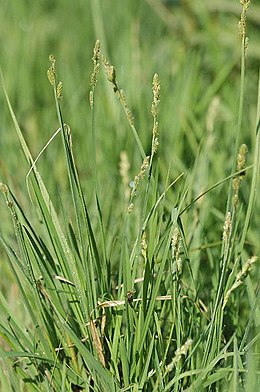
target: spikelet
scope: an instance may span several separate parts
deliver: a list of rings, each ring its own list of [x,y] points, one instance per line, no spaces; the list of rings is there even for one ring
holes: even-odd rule
[[[62,99],[63,97],[62,93],[63,89],[63,83],[60,81],[59,80],[56,91],[57,93],[57,97],[58,99]]]
[[[242,42],[242,49],[245,55],[248,48],[249,43],[249,39],[246,35],[247,23],[247,12],[250,4],[250,0],[240,0],[240,2],[242,5],[242,10],[240,20],[238,24],[238,28],[239,32]]]
[[[118,95],[120,101],[123,107],[128,121],[131,126],[134,126],[134,117],[126,101],[125,95],[123,91],[124,90],[120,90],[117,95]]]
[[[113,87],[113,91],[118,94],[119,90],[116,79],[116,70],[114,66],[110,65],[110,64],[108,60],[109,59],[103,58],[103,62],[107,76],[109,82],[112,83]]]
[[[108,81],[112,84],[113,90],[120,102],[123,107],[124,110],[128,121],[130,125],[130,126],[134,127],[134,117],[127,103],[125,95],[122,89],[119,89],[119,88],[116,77],[116,70],[114,66],[110,65],[110,64],[108,60],[109,59],[103,58],[103,62],[107,76]]]
[[[182,261],[180,256],[181,248],[181,235],[178,228],[176,227],[173,232],[171,244],[172,254],[172,273],[173,273],[177,270],[178,275],[180,275],[182,271]],[[175,267],[176,265],[176,269]]]
[[[92,60],[93,62],[93,71],[91,77],[91,81],[90,83],[93,89],[96,85],[97,81],[97,76],[99,72],[100,68],[100,62],[99,64],[100,56],[100,52],[101,48],[100,41],[97,40],[94,47]]]
[[[140,181],[145,175],[146,170],[149,166],[149,156],[148,156],[146,157],[145,157],[141,166],[141,168],[138,174],[135,176],[134,181],[133,188],[131,194],[131,196],[133,196],[135,195]]]
[[[242,39],[245,39],[246,37],[246,23],[247,25],[246,15],[250,4],[250,0],[240,0],[240,2],[242,6],[242,10],[240,20],[238,24],[239,32]]]
[[[238,195],[241,181],[242,181],[245,175],[245,172],[242,171],[239,175],[240,176],[235,177],[232,182],[234,193],[233,200],[233,204],[234,208],[237,208],[239,201],[239,197]],[[244,169],[245,168],[246,160],[246,155],[248,150],[246,145],[244,144],[243,143],[240,147],[237,157],[237,171],[240,171]]]
[[[0,191],[4,193],[7,193],[8,191],[8,186],[6,184],[0,183]]]
[[[231,212],[227,212],[223,228],[223,240],[225,243],[226,245],[228,242],[231,234],[232,224],[232,219]]]
[[[153,78],[152,88],[153,94],[153,100],[152,104],[151,111],[153,117],[157,117],[159,113],[160,92],[160,83],[158,74],[155,74]]]
[[[149,162],[150,158],[149,156],[146,156],[144,159],[140,169],[139,173],[135,176],[134,181],[131,182],[132,186],[132,190],[130,196],[130,202],[128,208],[128,213],[131,213],[133,209],[133,205],[132,201],[135,195],[136,195],[137,189],[139,185],[140,181],[145,175],[146,171],[149,166]]]
[[[241,285],[242,285],[243,281],[248,274],[251,269],[252,269],[253,265],[257,260],[258,259],[256,256],[252,256],[252,257],[248,259],[242,268],[242,270],[238,273],[236,278],[235,281],[231,287],[226,293],[224,298],[222,307],[224,308],[226,305],[229,299],[232,292]]]
[[[158,117],[159,113],[160,93],[160,83],[158,74],[155,74],[153,78],[152,88],[153,94],[153,99],[151,108],[151,112],[153,117],[153,126],[152,135],[153,133],[152,142],[152,156],[157,152],[159,144],[158,136],[159,132],[159,128]]]
[[[0,183],[0,190],[4,195],[6,203],[6,204],[11,210],[11,212],[14,218],[16,219],[16,214],[14,210],[13,209],[13,201],[10,199],[9,194],[9,189],[7,185],[2,183]]]
[[[173,359],[169,365],[168,364],[166,368],[168,373],[169,372],[174,368],[174,367],[180,360],[182,356],[186,356],[193,342],[193,340],[189,338],[180,348],[175,351],[175,355]]]
[[[56,65],[55,67],[56,60],[54,56],[52,55],[50,55],[49,58],[50,64],[51,62],[49,69],[47,71],[47,76],[49,81],[52,86],[54,86],[56,81]]]

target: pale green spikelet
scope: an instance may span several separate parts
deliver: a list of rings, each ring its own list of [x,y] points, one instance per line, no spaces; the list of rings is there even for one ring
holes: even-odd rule
[[[8,186],[6,184],[0,183],[0,191],[4,193],[7,193],[8,191]]]
[[[186,356],[193,342],[193,340],[189,338],[182,346],[175,351],[175,353],[174,357],[169,365],[166,366],[167,372],[173,371],[172,370],[174,367],[180,360],[182,356]]]
[[[127,211],[129,214],[133,211],[134,205],[135,204],[131,203],[128,205]]]
[[[51,63],[51,64],[54,68],[55,70],[55,66],[56,60],[53,54],[50,54],[49,56],[49,60]]]
[[[236,278],[235,281],[231,287],[226,293],[224,297],[223,304],[223,306],[222,304],[223,310],[226,305],[229,299],[232,292],[238,287],[243,284],[244,279],[245,279],[249,272],[252,268],[254,263],[257,261],[258,257],[256,256],[252,256],[252,257],[248,259],[242,268],[242,270],[238,273]]]
[[[116,70],[114,66],[110,66],[108,69],[108,80],[115,86],[115,90],[117,90],[116,75]]]
[[[223,228],[223,241],[227,244],[229,240],[231,234],[232,224],[232,219],[231,212],[227,212]]]
[[[153,117],[157,117],[159,112],[160,93],[160,83],[158,74],[155,74],[153,78],[153,84],[152,82],[153,89],[152,87],[153,95],[153,100],[152,104],[151,111]]]
[[[243,45],[243,50],[246,51],[246,48],[247,50],[249,40],[247,36],[246,37],[247,18],[247,12],[250,5],[250,0],[240,0],[240,2],[242,6],[242,10],[240,20],[238,24],[239,33],[241,37]]]
[[[246,155],[248,151],[246,144],[242,144],[240,147],[239,152],[237,158],[237,170],[239,171],[244,169],[245,168],[246,160]],[[244,177],[244,174],[240,174],[240,177]]]
[[[106,58],[102,57],[102,62],[106,72],[108,81],[112,84],[112,87],[115,94],[119,100],[121,105],[122,106],[129,124],[131,128],[132,132],[137,144],[139,150],[143,159],[146,155],[137,131],[135,127],[133,114],[132,113],[126,101],[126,99],[123,90],[119,88],[118,81],[117,83],[116,76],[116,70],[114,66],[110,65],[109,61]]]
[[[152,142],[152,149],[151,147],[152,152],[152,156],[157,152],[159,144],[158,136],[159,132],[158,114],[159,114],[160,93],[160,83],[158,74],[155,74],[153,78],[152,88],[153,94],[153,99],[151,107],[151,111],[153,118],[153,126],[152,135],[153,133]]]
[[[100,68],[100,62],[99,64],[100,59],[100,55],[101,47],[100,42],[101,41],[97,40],[94,47],[92,61],[93,59],[93,71],[91,77],[91,81],[90,83],[93,88],[96,86],[97,80],[97,76],[99,72]]]
[[[7,185],[2,183],[0,183],[0,190],[4,195],[6,203],[7,206],[12,210],[13,205],[13,201],[11,199],[10,201],[9,194],[9,189]],[[14,214],[12,211],[12,215],[14,216]]]
[[[2,183],[0,183],[0,190],[4,195],[5,201],[8,208],[10,208],[12,217],[15,221],[17,219],[15,211],[13,206],[13,202],[11,198],[10,197],[9,188],[6,184]]]
[[[134,181],[131,182],[132,189],[131,194],[131,201],[132,199],[136,194],[137,188],[139,184],[139,178],[140,177],[136,176],[134,177]],[[133,183],[133,187],[132,185]]]
[[[239,201],[239,197],[238,195],[241,181],[242,181],[246,173],[242,171],[239,175],[240,176],[235,177],[232,182],[234,193],[233,200],[233,204],[234,208],[237,208]],[[240,147],[237,157],[237,171],[240,171],[244,169],[246,164],[246,155],[248,151],[247,146],[243,143]]]
[[[125,96],[123,90],[118,91],[118,94],[117,94],[123,107],[125,111],[126,116],[130,125],[133,126],[134,126],[134,117],[132,113],[127,104]]]
[[[173,275],[177,270],[178,275],[180,275],[182,271],[182,261],[180,256],[181,250],[181,235],[179,229],[176,227],[173,232],[171,244],[172,254],[172,271]]]
[[[150,157],[148,156],[146,156],[143,161],[142,166],[141,164],[141,169],[138,175],[139,179],[143,178],[145,174],[146,170],[147,169],[149,165],[149,161]]]
[[[153,139],[152,148],[152,153],[154,154],[158,151],[159,143],[158,137],[156,137]]]
[[[143,232],[141,240],[141,249],[142,257],[143,255],[145,262],[147,259],[147,251],[148,247],[146,237],[146,232]]]
[[[58,99],[62,99],[63,97],[62,93],[63,91],[63,83],[60,81],[59,80],[56,91],[57,93],[57,97]]]
[[[113,91],[116,93],[118,93],[119,90],[116,79],[116,70],[114,66],[110,65],[110,64],[108,60],[109,59],[103,58],[103,62],[107,76],[109,82],[112,83],[113,87]]]
[[[92,60],[93,60],[95,66],[99,61],[100,57],[100,55],[101,45],[99,40],[97,40],[95,44],[93,52],[93,56]]]
[[[140,181],[145,175],[146,171],[147,170],[149,166],[149,162],[150,158],[149,156],[146,156],[143,161],[139,172],[134,178],[132,189],[130,197],[130,203],[128,207],[128,212],[132,212],[133,208],[133,205],[132,200],[136,194]]]
[[[47,76],[49,81],[52,86],[55,84],[55,78],[53,70],[50,68],[47,70]]]
[[[119,87],[116,78],[116,70],[114,66],[110,65],[109,61],[105,58],[103,58],[103,62],[107,76],[108,81],[112,84],[114,93],[115,93],[124,109],[127,119],[129,123],[133,128],[134,124],[134,118],[132,113],[127,103],[125,95],[122,89],[119,89]]]
[[[239,203],[239,199],[238,192],[236,192],[233,197],[232,202],[235,209],[237,208]],[[234,188],[236,186],[238,187],[239,185],[234,185],[234,182],[233,184]]]
[[[49,58],[50,64],[51,62],[49,69],[47,71],[47,76],[49,81],[52,86],[54,86],[56,81],[56,65],[55,67],[56,60],[54,56],[52,55],[50,55]]]
[[[89,98],[90,108],[93,109],[94,105],[94,94],[92,90],[91,90],[89,94]]]
[[[97,82],[97,77],[100,67],[100,66],[101,65],[97,64],[94,69],[94,71],[91,76],[91,81],[90,83],[92,87],[95,87]]]
[[[140,180],[144,177],[147,167],[148,169],[149,163],[149,156],[147,156],[143,161],[142,165],[141,166],[140,172],[135,176],[134,180],[134,184],[132,192],[132,196],[134,196],[138,187]]]

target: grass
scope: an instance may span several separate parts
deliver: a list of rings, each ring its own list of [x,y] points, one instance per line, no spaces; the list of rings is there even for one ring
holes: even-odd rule
[[[57,60],[51,54],[46,79],[42,79],[44,58],[34,63],[31,57],[26,58],[27,67],[21,63],[21,73],[11,64],[7,38],[2,79],[3,95],[15,132],[3,136],[1,167],[3,201],[1,205],[1,268],[6,277],[0,286],[0,389],[4,391],[202,391],[257,391],[259,383],[259,229],[259,202],[257,198],[259,163],[260,86],[256,67],[257,51],[247,51],[247,24],[253,29],[246,1],[242,6],[240,21],[240,42],[231,54],[228,42],[236,34],[231,27],[237,24],[237,11],[221,9],[221,24],[226,40],[212,40],[219,28],[210,12],[187,2],[183,5],[149,1],[145,2],[129,1],[124,4],[107,2],[89,1],[88,23],[76,44],[74,35],[85,6],[80,1],[74,8],[62,1],[52,9],[53,16],[38,5],[32,6],[32,15],[40,22],[38,35],[47,24],[56,40]],[[4,7],[6,18],[18,18],[21,30],[33,29],[33,19],[28,19],[23,5],[13,2]],[[93,52],[84,58],[81,45],[85,35],[93,40],[98,36]],[[68,11],[71,15],[71,27],[65,28],[61,39],[56,21]],[[51,131],[47,138],[39,132],[39,124]],[[28,38],[38,54],[37,35]],[[3,127],[11,127],[6,111],[2,118]],[[28,69],[33,66],[39,70],[31,81]],[[85,80],[83,68],[88,63],[89,81]],[[67,65],[63,52],[67,53],[67,44],[71,50]],[[12,28],[9,35],[18,39],[18,30]],[[183,33],[172,44],[172,34]],[[43,51],[46,55],[48,44],[44,40]],[[18,95],[19,77],[23,86]],[[181,15],[179,25],[174,16]]]

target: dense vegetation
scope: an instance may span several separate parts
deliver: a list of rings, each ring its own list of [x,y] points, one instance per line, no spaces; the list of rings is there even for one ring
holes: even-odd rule
[[[258,188],[260,142],[259,137],[260,100],[259,67],[259,41],[260,7],[256,1],[249,8],[249,1],[214,2],[138,0],[36,1],[29,5],[25,2],[2,0],[1,11],[1,104],[0,185],[1,189],[0,262],[0,391],[8,391],[239,391],[257,391],[260,383],[259,306],[259,229],[260,207]]]

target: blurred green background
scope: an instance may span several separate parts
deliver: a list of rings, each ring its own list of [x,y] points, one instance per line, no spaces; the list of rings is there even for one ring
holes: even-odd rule
[[[237,26],[241,9],[239,1],[193,1],[85,0],[72,2],[66,1],[27,1],[1,0],[1,64],[9,95],[19,122],[24,131],[32,151],[35,155],[56,129],[56,123],[53,100],[46,76],[49,54],[53,53],[57,59],[59,76],[64,84],[64,98],[63,107],[65,118],[75,132],[75,144],[79,140],[78,152],[82,166],[86,171],[88,146],[89,108],[88,103],[89,81],[92,68],[92,51],[96,39],[100,40],[105,54],[117,70],[118,78],[136,118],[137,127],[144,144],[149,143],[149,113],[151,97],[151,83],[154,72],[159,72],[162,85],[162,97],[161,114],[163,132],[162,137],[178,145],[177,167],[190,162],[185,156],[186,143],[178,139],[182,128],[186,128],[185,134],[190,133],[191,123],[205,117],[205,113],[214,94],[221,94],[221,115],[218,122],[230,122],[230,139],[233,139],[239,87],[239,70],[240,42]],[[119,113],[106,85],[99,91],[101,103],[98,107],[100,123],[99,135],[102,145],[101,160],[111,157],[110,150],[116,138],[118,145],[116,152],[125,147],[129,136],[118,119]],[[254,120],[256,81],[260,55],[258,28],[260,23],[260,7],[254,1],[248,14],[250,43],[248,54],[248,90],[247,104]],[[15,183],[21,178],[21,173],[14,169],[17,164],[17,154],[12,153],[17,146],[13,140],[10,120],[1,92],[1,169],[7,175],[11,175]],[[194,148],[193,155],[204,129],[192,129],[194,141],[188,140],[188,149]],[[53,149],[58,149],[58,143],[54,143],[45,155],[52,168],[56,166],[57,154],[53,153]],[[219,83],[214,84],[219,77]]]
[[[153,73],[158,72],[161,82],[160,133],[159,161],[161,181],[163,185],[169,172],[169,182],[183,171],[191,177],[190,200],[211,185],[230,174],[233,156],[237,120],[240,78],[240,39],[237,28],[241,10],[239,1],[195,0],[85,0],[65,1],[39,0],[35,1],[0,0],[0,62],[7,90],[17,118],[34,157],[36,156],[58,127],[52,91],[46,76],[49,54],[53,53],[57,60],[58,78],[63,81],[64,88],[62,105],[65,122],[71,127],[77,164],[88,202],[92,197],[92,186],[89,97],[93,50],[96,39],[100,40],[103,52],[116,68],[119,85],[124,91],[135,118],[136,127],[146,151],[150,149],[152,122],[150,111],[152,96],[151,88]],[[139,170],[141,158],[123,113],[102,71],[98,79],[96,102],[96,119],[98,174],[102,192],[101,198],[107,215],[115,208],[118,195],[119,168],[119,153],[126,149],[131,163],[130,173],[133,177]],[[2,90],[0,90],[0,181],[8,183],[23,206],[31,206],[25,184],[26,165],[21,164],[22,156]],[[260,1],[253,1],[248,14],[249,47],[247,61],[246,94],[241,143],[246,143],[249,149],[248,160],[252,159],[253,149],[258,73],[260,54]],[[67,183],[60,139],[58,136],[41,155],[38,167],[58,206],[60,197],[66,200]],[[205,216],[208,225],[217,224],[221,233],[226,200],[221,187],[214,191],[215,205]],[[0,230],[7,237],[13,236],[12,226],[2,198],[0,204],[1,223]],[[256,231],[260,207],[258,199],[257,211],[249,233],[249,241],[257,253],[259,249]],[[1,249],[0,271],[8,276]],[[249,186],[244,185],[242,198],[247,199]],[[0,284],[6,291],[8,279]],[[200,160],[200,150],[208,151]],[[175,194],[171,196],[173,205],[177,199]]]

